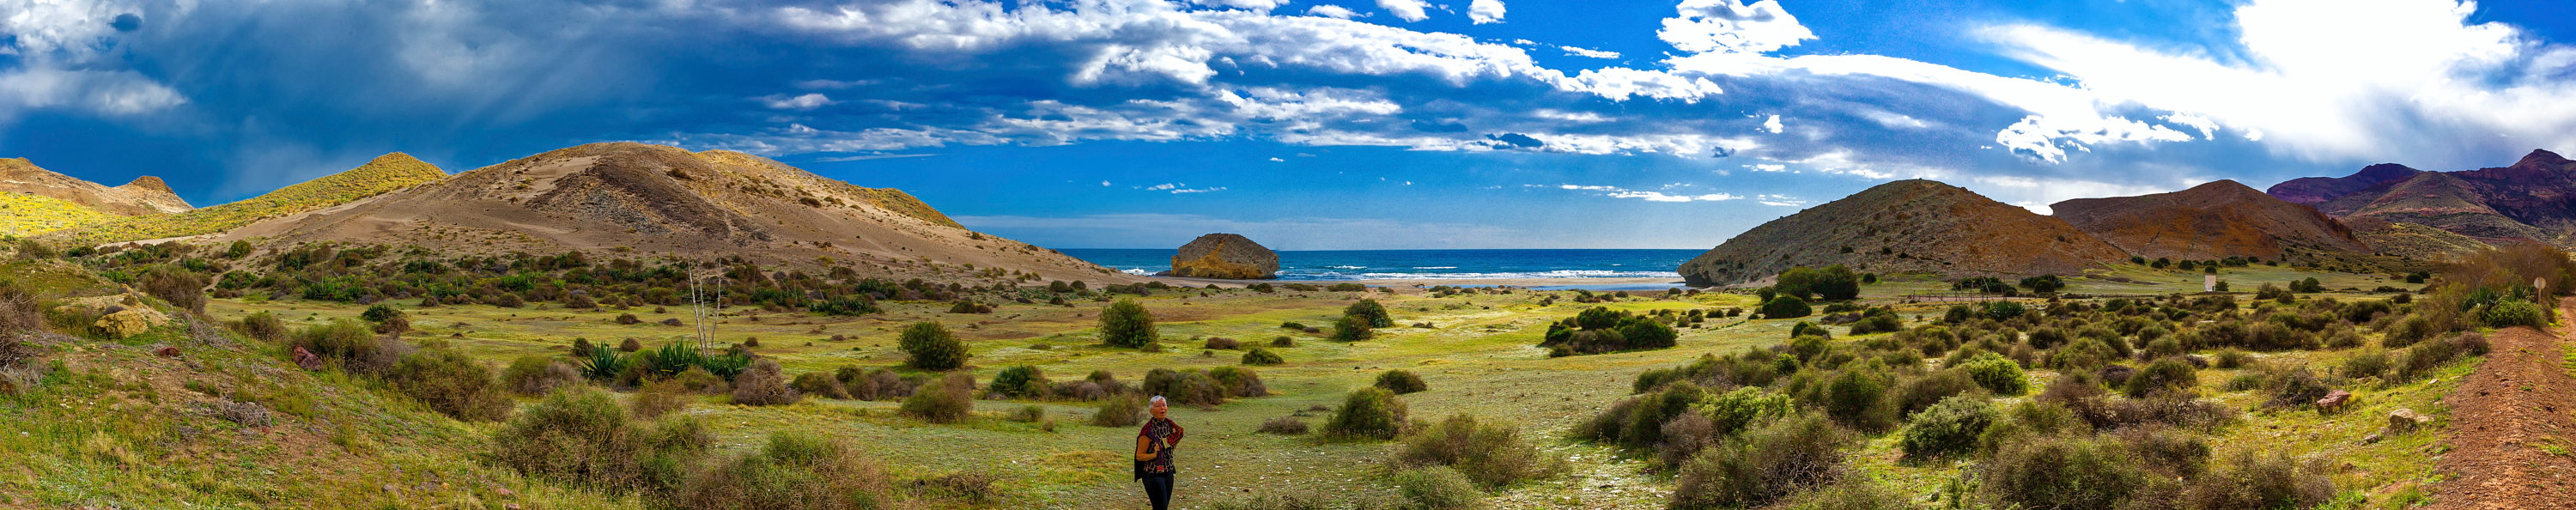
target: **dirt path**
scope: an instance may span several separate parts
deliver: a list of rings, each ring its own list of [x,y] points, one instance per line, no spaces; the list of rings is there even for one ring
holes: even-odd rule
[[[2449,452],[2440,458],[2436,468],[2447,477],[2437,488],[2434,509],[2511,509],[2576,508],[2576,455],[2576,383],[2564,366],[2560,335],[2526,328],[2511,328],[2489,335],[2492,350],[2473,375],[2444,400],[2451,410]],[[2560,311],[2567,320],[2576,320],[2576,299]]]

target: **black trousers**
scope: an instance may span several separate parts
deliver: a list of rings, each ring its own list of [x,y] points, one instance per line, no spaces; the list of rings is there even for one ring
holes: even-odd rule
[[[1162,473],[1160,474],[1146,474],[1141,480],[1154,510],[1168,510],[1175,481],[1175,473]]]

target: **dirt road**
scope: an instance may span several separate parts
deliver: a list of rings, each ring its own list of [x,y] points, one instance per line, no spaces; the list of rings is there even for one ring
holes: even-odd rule
[[[2517,327],[2498,331],[2488,336],[2493,348],[2475,372],[2444,401],[2451,409],[2448,444],[2450,451],[2437,462],[2438,471],[2447,477],[2436,487],[2434,509],[2529,509],[2576,508],[2576,381],[2562,364],[2565,355],[2560,342],[2571,341],[2563,334]],[[2576,299],[2561,309],[2562,320],[2576,323]],[[2561,331],[2576,333],[2576,326],[2561,326]]]

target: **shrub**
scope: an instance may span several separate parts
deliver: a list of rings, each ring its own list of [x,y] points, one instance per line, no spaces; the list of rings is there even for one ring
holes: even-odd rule
[[[1331,339],[1338,341],[1349,342],[1363,341],[1373,338],[1375,334],[1369,325],[1369,321],[1366,317],[1352,316],[1346,316],[1334,322]]]
[[[1228,390],[1204,372],[1197,370],[1177,371],[1169,369],[1155,369],[1148,372],[1140,388],[1147,395],[1165,396],[1171,403],[1180,405],[1199,404],[1215,405],[1223,403]]]
[[[1774,289],[1781,295],[1798,297],[1804,299],[1814,295],[1828,301],[1844,301],[1856,298],[1859,291],[1859,277],[1847,267],[1838,264],[1824,268],[1794,267],[1778,275]]]
[[[1931,458],[1968,451],[1975,447],[1979,437],[1989,425],[1999,419],[2001,413],[1984,399],[1972,396],[1951,396],[1916,414],[1902,435],[1899,445],[1909,458]]]
[[[2321,462],[2300,462],[2283,452],[2260,453],[2249,450],[2233,454],[2209,473],[2190,482],[2182,497],[2189,508],[2312,508],[2323,504],[2335,496],[2335,487],[2327,467]]]
[[[1221,337],[1211,337],[1206,340],[1202,349],[1213,350],[1237,350],[1241,348],[1241,342],[1233,339]]]
[[[495,382],[490,370],[459,351],[445,348],[434,348],[404,356],[389,373],[387,379],[409,396],[438,412],[461,421],[497,421],[507,418],[515,405],[504,393],[501,385]]]
[[[1851,325],[1849,334],[1855,336],[1867,334],[1896,332],[1903,330],[1902,320],[1893,315],[1885,314],[1877,314],[1866,316]]]
[[[2051,436],[2035,436],[2006,445],[1988,461],[1979,489],[1995,506],[2018,505],[2023,508],[2061,510],[2117,508],[2148,483],[2147,475],[2120,445],[2102,440]]]
[[[1426,383],[1416,374],[1405,370],[1398,369],[1385,372],[1377,376],[1374,387],[1384,389],[1399,395],[1419,392],[1428,390]]]
[[[2438,332],[2432,322],[2426,317],[2419,315],[2412,315],[2398,321],[2386,330],[2383,339],[2383,347],[2390,348],[2400,348],[2409,346]]]
[[[255,339],[274,342],[286,339],[289,333],[286,324],[274,315],[266,311],[260,311],[245,317],[239,322],[235,329],[244,335]]]
[[[1363,299],[1345,308],[1344,317],[1359,317],[1364,319],[1367,326],[1371,328],[1387,328],[1395,326],[1391,316],[1383,306],[1373,299]]]
[[[1284,363],[1284,359],[1276,353],[1265,348],[1256,347],[1245,353],[1241,358],[1241,363],[1247,365],[1276,365]]]
[[[2125,392],[2131,398],[2141,398],[2158,391],[2188,391],[2198,384],[2195,365],[2179,358],[2164,358],[2149,364],[2126,381]]]
[[[976,385],[971,374],[955,373],[921,387],[903,401],[899,409],[900,414],[935,423],[950,423],[963,419],[971,408],[973,391]]]
[[[638,324],[642,322],[635,314],[629,313],[621,313],[615,320],[616,323],[622,325],[631,325]]]
[[[1153,315],[1141,305],[1131,300],[1120,300],[1103,310],[1099,320],[1100,335],[1105,343],[1113,347],[1128,348],[1141,348],[1159,341]]]
[[[141,286],[146,293],[163,300],[192,314],[201,315],[205,313],[206,294],[205,289],[209,284],[207,278],[197,273],[173,269],[161,269],[148,272],[142,277]]]
[[[619,345],[618,350],[624,352],[637,352],[642,350],[642,345],[637,338],[627,338]]]
[[[936,322],[923,321],[913,324],[899,335],[899,347],[910,356],[910,365],[921,370],[940,371],[954,370],[961,367],[970,355],[966,346],[942,325]]]
[[[802,400],[803,395],[791,388],[780,364],[770,358],[760,358],[732,381],[732,402],[738,405],[766,406],[773,405],[790,405]]]
[[[308,327],[298,331],[290,341],[290,347],[300,346],[339,365],[345,372],[363,374],[378,374],[393,368],[402,358],[409,346],[397,340],[377,338],[368,327],[342,317],[328,324]]]
[[[749,452],[718,465],[691,479],[672,501],[678,508],[723,508],[878,509],[892,503],[894,482],[884,469],[859,454],[845,441],[830,440],[800,432],[773,433],[763,451]]]
[[[1831,483],[1846,474],[1845,453],[1859,445],[1855,435],[1837,427],[1821,414],[1799,414],[1762,424],[1746,431],[1744,436],[1703,450],[1684,465],[1668,506],[1675,509],[1707,509],[1763,506],[1807,489]]]
[[[1006,368],[996,374],[987,390],[1006,396],[1022,398],[1043,398],[1047,396],[1051,384],[1039,368],[1031,365],[1019,365]]]
[[[516,358],[503,372],[502,379],[506,387],[516,394],[529,397],[542,396],[556,389],[579,383],[583,379],[578,370],[569,365],[541,355],[528,355]]]
[[[1130,427],[1140,425],[1145,417],[1144,398],[1140,396],[1125,396],[1121,397],[1111,397],[1105,400],[1093,415],[1092,420],[1093,425],[1107,427]]]
[[[493,434],[493,461],[527,475],[618,493],[635,492],[662,493],[679,487],[698,460],[714,443],[712,436],[695,420],[684,418],[661,421],[657,424],[637,423],[605,391],[578,387],[552,393]]]
[[[1726,393],[1694,403],[1689,410],[1693,413],[1708,418],[1711,423],[1711,432],[1720,436],[1729,436],[1763,422],[1796,413],[1797,403],[1790,396],[1769,392],[1762,388],[1748,386],[1736,388]]]
[[[1824,410],[1839,423],[1851,428],[1872,431],[1883,430],[1893,425],[1895,418],[1891,409],[1881,406],[1891,382],[1883,367],[1873,362],[1866,365],[1847,366],[1824,386]]]
[[[797,393],[818,397],[845,400],[852,398],[845,388],[833,375],[819,372],[810,372],[797,375],[789,386]]]
[[[2251,355],[2238,349],[2223,349],[2216,353],[2213,366],[2220,369],[2236,369],[2250,366],[2254,361]]]
[[[686,388],[676,383],[659,381],[648,383],[638,391],[629,403],[631,414],[640,419],[653,419],[686,408],[691,399],[687,394]]]
[[[1391,482],[1409,504],[1407,508],[1426,510],[1457,510],[1484,508],[1483,495],[1468,478],[1456,470],[1445,466],[1434,466],[1428,468],[1399,471],[1393,475]]]
[[[1373,387],[1353,391],[1346,398],[1345,403],[1335,410],[1322,431],[1330,436],[1384,440],[1396,438],[1405,423],[1407,408],[1402,402],[1395,400],[1395,395],[1387,390]]]
[[[1267,396],[1269,394],[1264,383],[1256,372],[1251,369],[1231,366],[1222,366],[1206,370],[1206,378],[1214,381],[1215,385],[1225,396],[1250,398]]]
[[[1479,423],[1474,416],[1462,413],[1454,415],[1434,425],[1405,435],[1393,462],[1402,467],[1448,466],[1456,469],[1472,481],[1488,489],[1499,489],[1520,481],[1548,477],[1562,467],[1562,460],[1545,456],[1533,445],[1523,440],[1517,427],[1496,423]]]
[[[1293,347],[1296,345],[1294,339],[1288,336],[1276,336],[1270,343],[1270,347]]]
[[[1913,510],[1917,508],[1906,496],[1896,493],[1893,489],[1867,479],[1854,477],[1808,493],[1792,497],[1774,508],[1782,510]]]
[[[2518,326],[2525,326],[2537,329],[2545,328],[2550,321],[2547,311],[2535,303],[2517,299],[2506,299],[2487,307],[2481,315],[2481,320],[2488,326],[2499,328]]]
[[[1812,310],[1808,305],[1806,301],[1797,297],[1782,295],[1774,298],[1762,305],[1761,310],[1766,319],[1779,319],[1804,317],[1812,314]]]
[[[1981,387],[1964,370],[1950,369],[1908,379],[1897,385],[1890,395],[1899,418],[1909,417],[1940,402],[1953,397],[1981,391]]]
[[[1302,419],[1292,416],[1283,416],[1265,421],[1257,428],[1257,432],[1284,435],[1302,435],[1308,431],[1308,424]]]
[[[1959,369],[1964,370],[1980,386],[1998,395],[2015,396],[2026,392],[2029,384],[2020,365],[2012,360],[1991,352],[1981,352],[1960,365]]]

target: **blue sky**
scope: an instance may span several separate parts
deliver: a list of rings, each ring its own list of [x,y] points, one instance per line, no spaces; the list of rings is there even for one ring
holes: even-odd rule
[[[2258,186],[2390,161],[2433,171],[2505,166],[2534,148],[2576,151],[2576,6],[2560,2],[2459,2],[2448,0],[1807,1],[1247,0],[386,1],[0,0],[0,154],[110,185],[157,174],[199,206],[236,200],[403,150],[455,173],[571,144],[628,140],[757,153],[864,186],[905,188],[974,228],[1051,247],[1172,247],[1205,232],[1242,232],[1277,249],[1468,248],[1709,248],[1756,224],[1893,179],[1933,178],[2040,211],[2057,200],[2171,191],[2222,178]]]

